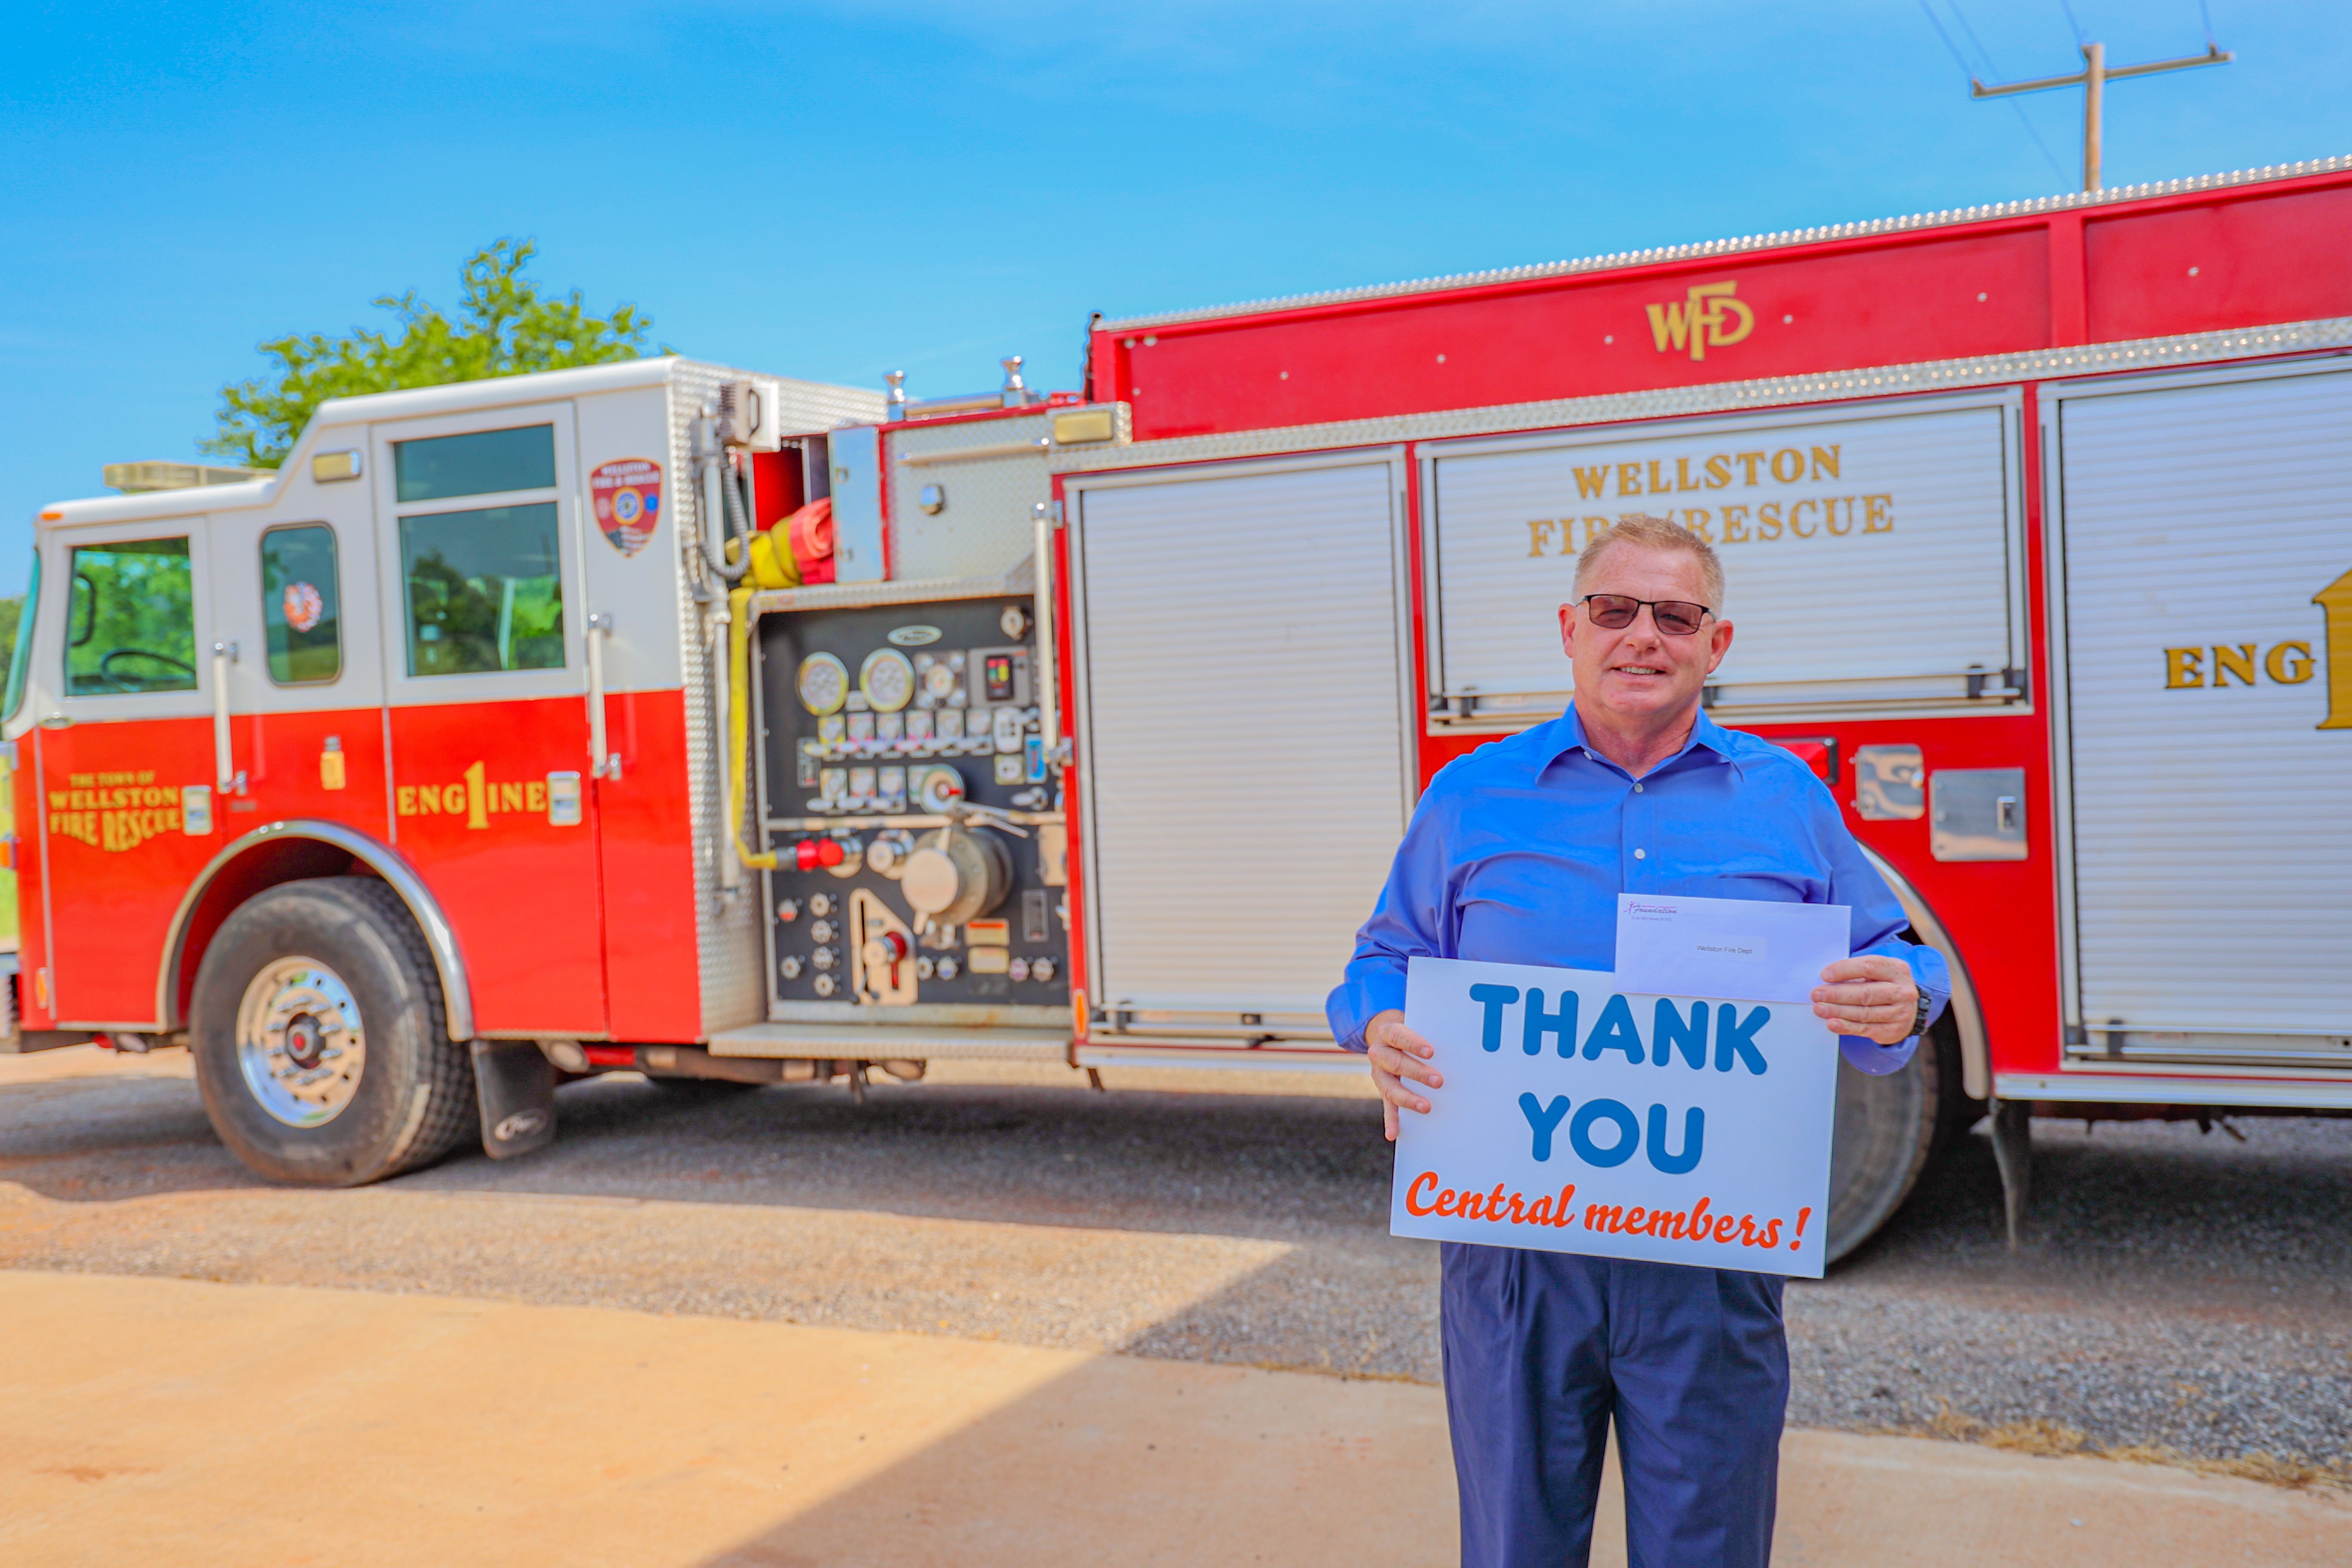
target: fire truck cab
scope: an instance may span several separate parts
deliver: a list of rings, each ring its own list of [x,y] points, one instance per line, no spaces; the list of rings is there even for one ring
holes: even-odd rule
[[[1451,757],[1557,713],[1572,695],[1551,627],[1579,551],[1626,512],[1665,513],[1716,542],[1740,634],[1708,708],[1807,760],[1957,982],[1953,1007],[1901,1074],[1842,1076],[1828,1247],[1845,1254],[1896,1211],[1938,1143],[1987,1111],[2019,1222],[2032,1118],[2352,1110],[2352,906],[2339,896],[2352,842],[2333,803],[2352,728],[2352,279],[2336,258],[2352,219],[2352,159],[1093,326],[1080,392],[999,391],[927,403],[666,359],[329,403],[274,478],[49,508],[5,700],[24,883],[24,1040],[188,1038],[215,1127],[254,1168],[289,1181],[374,1180],[478,1137],[497,1154],[546,1141],[556,1076],[614,1069],[750,1082],[915,1076],[941,1057],[1351,1071],[1320,1010],[1423,785]]]

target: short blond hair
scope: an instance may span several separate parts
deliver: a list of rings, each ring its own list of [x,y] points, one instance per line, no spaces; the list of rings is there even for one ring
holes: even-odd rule
[[[1719,556],[1706,538],[1668,518],[1637,513],[1620,516],[1612,526],[1594,533],[1578,557],[1574,576],[1575,591],[1580,597],[1582,583],[1612,547],[1620,543],[1660,551],[1680,551],[1697,558],[1709,610],[1721,616],[1726,592],[1725,575]]]

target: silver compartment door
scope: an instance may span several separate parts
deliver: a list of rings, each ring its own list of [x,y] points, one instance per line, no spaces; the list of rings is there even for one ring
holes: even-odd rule
[[[1786,412],[1430,445],[1423,510],[1433,613],[1431,689],[1453,700],[1475,699],[1477,718],[1502,725],[1538,722],[1559,712],[1570,694],[1554,616],[1570,591],[1577,552],[1622,513],[1663,512],[1717,543],[1738,638],[1717,677],[1716,714],[1722,719],[2001,708],[2002,669],[2024,665],[2021,546],[2011,434],[2019,400],[2006,393],[1864,413]]]
[[[1242,1014],[1260,1015],[1267,1032],[1320,1033],[1321,1006],[1378,895],[1415,795],[1407,716],[1402,460],[1391,454],[1071,482],[1074,577],[1090,969],[1095,1005],[1129,1013],[1139,1030],[1238,1029]]]
[[[2352,1032],[2352,728],[2330,729],[2329,610],[2314,601],[2352,572],[2352,374],[2265,373],[2110,393],[2067,393],[2058,404],[2065,712],[2071,849],[2076,1053],[2124,1058],[2352,1063],[2342,1038]],[[2252,645],[2254,679],[2215,686],[2217,645],[2237,652]],[[2196,686],[2173,672],[2168,650],[2194,648]],[[2352,680],[2352,647],[2337,638],[2336,681]]]

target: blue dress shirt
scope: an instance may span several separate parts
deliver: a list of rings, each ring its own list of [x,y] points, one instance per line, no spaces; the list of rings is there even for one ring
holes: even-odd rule
[[[1354,955],[1326,1006],[1332,1033],[1346,1049],[1365,1051],[1364,1029],[1380,1011],[1404,1006],[1408,959],[1427,956],[1611,972],[1619,893],[1631,892],[1848,905],[1852,910],[1852,952],[1900,957],[1938,1012],[1949,998],[1948,967],[1939,952],[1900,940],[1908,922],[1898,901],[1845,826],[1832,795],[1803,762],[1764,740],[1723,729],[1702,710],[1687,744],[1639,780],[1588,746],[1573,705],[1559,718],[1456,759],[1439,772],[1421,799],[1374,911],[1359,931]],[[1842,1035],[1844,1058],[1864,1073],[1899,1070],[1916,1051],[1916,1037],[1891,1047]]]

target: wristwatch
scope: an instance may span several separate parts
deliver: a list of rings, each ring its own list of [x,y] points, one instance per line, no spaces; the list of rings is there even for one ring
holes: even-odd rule
[[[1916,1037],[1923,1035],[1933,1012],[1933,1003],[1930,994],[1922,989],[1918,993],[1917,1002],[1910,1035]]]

